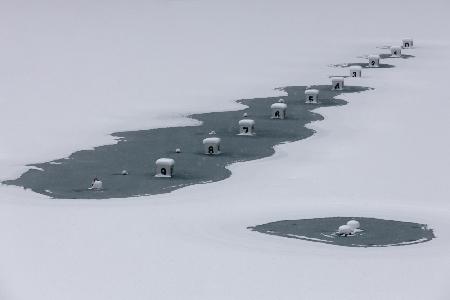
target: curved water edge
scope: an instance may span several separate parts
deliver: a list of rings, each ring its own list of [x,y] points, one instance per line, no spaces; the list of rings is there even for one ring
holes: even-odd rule
[[[301,240],[340,246],[355,247],[377,247],[400,246],[410,245],[422,243],[429,241],[435,237],[433,230],[428,228],[427,224],[421,224],[410,222],[361,217],[329,217],[327,218],[320,218],[278,221],[247,228],[260,233]],[[357,220],[360,224],[360,229],[353,234],[346,236],[342,236],[337,233],[338,228],[350,220]]]
[[[380,63],[379,66],[375,67],[370,67],[368,62],[359,62],[355,63],[349,63],[331,64],[330,67],[343,68],[345,68],[355,66],[359,66],[363,68],[372,69],[379,69],[394,68],[395,66],[391,64],[384,63]],[[390,54],[380,54],[380,59],[384,60],[385,59],[407,59],[414,58],[415,56],[407,54],[401,54],[401,56],[395,57]],[[363,57],[361,58],[367,59],[367,57]],[[347,77],[349,76],[344,76]]]
[[[19,186],[53,198],[70,199],[93,199],[122,198],[167,193],[186,186],[218,181],[228,178],[232,174],[226,167],[234,162],[254,160],[270,156],[274,153],[274,146],[283,143],[297,141],[311,136],[315,131],[304,126],[312,121],[323,120],[322,115],[312,112],[315,108],[344,105],[346,101],[336,98],[342,94],[363,92],[372,88],[357,86],[347,86],[341,91],[331,90],[331,85],[319,85],[315,86],[291,86],[277,89],[284,91],[287,95],[282,97],[287,105],[287,118],[283,120],[271,119],[270,106],[279,100],[279,97],[246,99],[236,101],[249,107],[236,111],[214,112],[187,116],[201,121],[201,125],[175,127],[112,133],[118,140],[117,144],[96,147],[92,150],[78,151],[65,158],[43,163],[30,165],[31,168],[16,179],[2,182],[3,184]],[[168,157],[175,160],[175,169],[173,178],[155,178],[155,161],[162,157]],[[221,154],[212,156],[204,154],[202,141],[212,131],[222,139]],[[256,136],[240,136],[238,122],[245,113],[256,122]],[[305,89],[317,89],[319,93],[318,104],[305,104]],[[88,190],[94,177],[101,178],[104,187],[100,190]],[[348,67],[354,65],[366,67],[366,63],[339,64],[334,67]],[[379,68],[389,68],[394,66],[386,64],[380,64]],[[409,54],[397,58],[410,58]],[[122,170],[127,170],[127,175],[122,175]],[[174,149],[180,149],[179,154]]]
[[[87,199],[121,198],[166,193],[190,185],[218,181],[228,178],[232,173],[225,167],[236,162],[253,160],[271,156],[274,152],[274,147],[280,143],[297,141],[311,136],[314,131],[304,126],[308,123],[324,118],[320,115],[311,111],[317,108],[344,105],[346,101],[335,98],[341,94],[366,91],[370,89],[366,87],[349,86],[343,91],[332,91],[329,85],[319,86],[294,86],[282,88],[288,95],[283,97],[287,107],[287,118],[283,120],[271,119],[270,105],[279,101],[279,97],[257,98],[237,101],[249,107],[242,110],[196,114],[189,116],[202,122],[202,125],[164,128],[114,133],[118,140],[117,144],[101,146],[93,149],[75,152],[67,158],[35,165],[17,179],[3,182],[10,185],[17,185],[54,198]],[[163,156],[175,159],[174,178],[155,178],[155,161]],[[216,135],[222,139],[220,155],[209,156],[204,154],[202,141],[211,131],[215,131]],[[246,112],[256,123],[256,134],[252,136],[238,136],[239,130],[238,122]],[[309,87],[320,91],[318,104],[306,104],[304,92]],[[95,176],[103,180],[103,189],[96,191],[87,189]],[[128,176],[121,175],[121,170],[128,170]],[[174,152],[177,148],[181,149],[180,153]]]

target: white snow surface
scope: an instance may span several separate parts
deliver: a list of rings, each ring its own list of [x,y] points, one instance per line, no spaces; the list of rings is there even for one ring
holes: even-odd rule
[[[175,164],[175,163],[174,159],[168,158],[159,158],[161,159],[157,159],[155,163],[157,165],[164,165],[171,166]]]
[[[274,109],[286,109],[287,107],[288,106],[284,103],[275,103],[271,105],[271,108]]]
[[[353,230],[360,228],[360,223],[356,220],[349,220],[346,225],[350,226]]]
[[[255,124],[255,121],[251,119],[243,119],[239,121],[239,125],[242,126],[250,126]]]
[[[353,71],[358,71],[362,70],[362,67],[358,65],[354,65],[356,66],[350,66],[349,69]]]
[[[234,99],[275,95],[274,86],[328,84],[328,75],[339,75],[340,69],[330,69],[327,65],[362,60],[354,57],[385,51],[374,47],[397,44],[404,36],[414,36],[415,48],[403,50],[416,58],[390,60],[397,68],[366,70],[364,78],[349,78],[347,83],[375,87],[373,91],[345,96],[349,105],[317,109],[326,119],[309,125],[317,134],[305,140],[277,146],[274,157],[231,165],[232,176],[225,181],[192,186],[167,194],[140,198],[105,200],[55,200],[15,187],[0,185],[0,300],[59,299],[98,299],[449,299],[450,253],[449,131],[450,97],[440,89],[447,86],[450,66],[450,43],[447,32],[450,3],[444,0],[416,1],[378,1],[374,11],[368,1],[289,1],[107,1],[2,1],[0,13],[0,132],[0,180],[13,178],[27,169],[26,164],[64,157],[74,151],[114,142],[110,132],[197,123],[182,117],[186,114],[240,108]],[[246,227],[279,220],[330,216],[374,217],[430,224],[438,238],[426,243],[388,248],[349,248],[266,235],[250,231]]]
[[[305,94],[308,95],[315,95],[319,94],[319,90],[315,89],[307,89],[306,91],[305,89]]]
[[[220,144],[221,140],[221,138],[215,137],[209,137],[211,138],[206,138],[203,140],[203,144]]]
[[[350,234],[352,233],[354,229],[351,226],[347,225],[341,225],[340,227],[339,225],[338,232],[340,234]]]

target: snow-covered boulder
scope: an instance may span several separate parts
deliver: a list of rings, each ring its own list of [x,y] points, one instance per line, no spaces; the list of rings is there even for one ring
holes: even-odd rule
[[[342,235],[346,236],[351,234],[355,231],[348,225],[343,225],[338,228],[338,234],[341,235]]]
[[[354,231],[355,230],[360,228],[360,223],[356,220],[351,220],[347,222],[347,225],[351,227]]]

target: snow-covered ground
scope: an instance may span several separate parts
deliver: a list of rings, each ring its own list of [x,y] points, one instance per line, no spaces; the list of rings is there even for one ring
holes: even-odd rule
[[[347,70],[327,68],[328,64],[357,61],[356,56],[384,51],[374,47],[398,43],[402,37],[414,37],[417,49],[404,51],[417,57],[407,60],[392,60],[396,68],[364,71],[364,78],[347,82],[374,87],[374,91],[347,96],[348,106],[319,110],[327,119],[311,125],[318,133],[307,140],[279,146],[273,158],[231,165],[232,177],[222,182],[185,188],[164,196],[94,201],[52,200],[17,187],[0,186],[0,299],[382,299],[448,299],[450,267],[449,140],[450,96],[445,92],[450,68],[450,41],[447,36],[449,3],[445,1],[310,1],[219,2],[201,1],[96,1],[59,2],[2,1],[0,13],[0,135],[0,179],[12,178],[25,170],[25,164],[62,157],[74,151],[114,141],[107,134],[114,131],[193,123],[181,117],[189,113],[238,108],[233,99],[271,95],[275,86],[329,83],[328,75],[343,74]],[[249,231],[246,227],[277,220],[342,215],[366,216],[424,223],[435,229],[437,238],[427,243],[402,247],[361,249],[331,246],[271,236]]]

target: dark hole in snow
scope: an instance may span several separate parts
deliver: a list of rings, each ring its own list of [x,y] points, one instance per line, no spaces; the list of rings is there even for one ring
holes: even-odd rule
[[[429,241],[435,237],[433,230],[428,228],[426,224],[420,224],[400,221],[361,217],[329,217],[327,218],[320,218],[293,220],[285,220],[249,227],[249,229],[257,232],[289,238],[335,245],[353,247],[374,247],[403,246],[421,243]],[[361,230],[347,236],[341,236],[336,234],[338,227],[353,219],[359,221],[361,226]]]
[[[311,136],[315,131],[304,126],[312,121],[323,120],[322,116],[311,111],[316,108],[343,105],[347,102],[333,98],[346,93],[355,93],[369,90],[371,88],[355,86],[346,86],[343,91],[331,91],[331,85],[321,85],[319,86],[292,86],[279,89],[288,93],[283,98],[289,107],[290,117],[282,122],[271,119],[271,105],[278,101],[279,97],[258,98],[237,101],[250,107],[237,111],[216,112],[192,115],[191,117],[204,122],[198,126],[187,126],[114,133],[113,136],[120,137],[117,144],[101,146],[91,150],[84,150],[73,153],[68,159],[57,160],[58,164],[50,162],[34,165],[45,170],[31,169],[23,174],[19,179],[2,182],[6,184],[22,186],[55,198],[91,198],[95,199],[108,198],[117,198],[166,193],[189,185],[222,180],[232,175],[226,166],[234,162],[254,160],[269,156],[274,153],[274,146],[281,143],[297,141]],[[155,178],[155,160],[162,157],[171,157],[175,155],[172,149],[183,148],[181,154],[177,152],[173,178]],[[213,127],[215,134],[222,139],[222,153],[219,157],[205,155],[202,140],[209,135]],[[243,110],[256,122],[256,136],[238,136],[239,130],[238,121],[242,118]],[[318,104],[305,104],[305,91],[308,87],[320,90]],[[87,189],[93,176],[99,176],[102,180],[105,188],[100,192]],[[118,169],[130,171],[131,176],[116,176]],[[52,190],[52,194],[45,193],[45,190]]]

